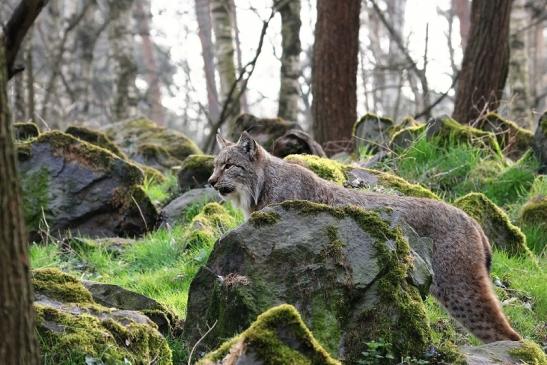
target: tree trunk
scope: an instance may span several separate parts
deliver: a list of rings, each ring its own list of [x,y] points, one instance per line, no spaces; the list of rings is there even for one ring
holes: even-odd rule
[[[400,103],[401,87],[404,66],[402,65],[405,61],[400,48],[397,44],[395,40],[390,37],[389,44],[389,48],[387,60],[386,81],[385,80],[386,88],[382,103],[386,115],[390,116],[394,121],[398,120]],[[395,32],[400,39],[404,39],[403,34],[405,15],[406,0],[391,0],[387,2],[387,12],[390,16],[391,23]]]
[[[279,10],[281,15],[282,51],[281,60],[280,83],[279,101],[278,110],[278,116],[286,120],[297,122],[298,117],[299,92],[299,83],[298,79],[301,74],[301,67],[300,60],[301,46],[299,34],[301,25],[300,15],[301,5],[301,0],[293,0],[284,4]]]
[[[315,126],[314,130],[316,139],[323,144],[327,153],[335,153],[345,149],[351,138],[353,125],[356,120],[356,80],[358,61],[360,0],[350,0],[341,2],[337,0],[317,0],[317,18],[315,30],[314,60],[312,74],[312,84],[313,100],[312,107]]]
[[[214,47],[216,60],[217,70],[219,74],[221,94],[221,103],[226,103],[228,95],[236,79],[236,70],[234,58],[235,51],[232,20],[230,2],[229,0],[211,0],[211,5],[213,24],[215,39]],[[233,124],[240,111],[240,101],[235,98],[238,93],[236,89],[232,95],[230,102],[229,113],[227,113],[228,127],[228,134],[233,137],[232,135],[235,128]]]
[[[142,40],[143,55],[145,68],[145,72],[148,82],[147,101],[151,109],[151,118],[161,126],[165,123],[164,109],[162,103],[162,95],[160,85],[160,79],[156,62],[155,48],[154,43],[150,35],[150,24],[151,12],[150,8],[151,4],[151,0],[137,0],[137,12],[136,16],[138,24],[138,30]]]
[[[453,117],[461,123],[469,123],[475,120],[481,113],[497,110],[501,98],[507,75],[509,60],[509,30],[511,6],[512,0],[473,0],[470,36],[464,55],[455,102]]]
[[[234,0],[229,0],[230,12],[232,19],[232,23],[234,30],[234,37],[236,54],[237,66],[237,74],[241,71],[243,66],[241,44],[240,39],[240,35],[238,23],[237,10],[236,5]],[[241,93],[240,100],[240,107],[242,113],[247,113],[249,108],[248,109],[247,95],[245,90]]]
[[[532,129],[532,121],[531,108],[529,96],[528,67],[527,44],[528,44],[527,33],[525,30],[527,23],[530,19],[525,8],[526,0],[514,0],[513,9],[511,13],[511,20],[509,78],[510,96],[511,116],[516,123],[522,127]]]
[[[115,78],[114,85],[114,101],[112,105],[112,111],[113,117],[119,120],[128,118],[136,114],[137,97],[135,83],[137,72],[137,66],[134,60],[134,54],[133,50],[134,44],[131,22],[132,14],[132,7],[134,0],[109,0],[110,12],[110,18],[109,39],[114,67]]]
[[[202,48],[202,54],[204,65],[204,70],[208,100],[208,105],[209,117],[211,121],[217,121],[220,115],[219,99],[216,85],[213,47],[212,36],[212,29],[210,9],[210,4],[209,0],[195,0],[195,4],[196,16],[198,24],[198,32]]]
[[[13,134],[7,98],[7,67],[5,55],[4,36],[0,31],[0,204],[0,334],[0,364],[21,364],[30,365],[39,364],[38,347],[35,338],[34,314],[32,306],[32,295],[24,220],[22,212],[22,202],[16,166],[16,151],[13,141]]]
[[[451,6],[454,12],[458,18],[460,26],[460,34],[462,50],[466,48],[469,36],[470,26],[471,21],[469,0],[452,0]]]

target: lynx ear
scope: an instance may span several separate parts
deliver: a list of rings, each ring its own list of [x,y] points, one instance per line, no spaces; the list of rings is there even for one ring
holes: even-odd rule
[[[254,159],[256,155],[258,150],[258,146],[256,142],[250,135],[248,132],[244,131],[241,135],[238,144],[252,159]]]
[[[216,135],[216,139],[219,146],[222,149],[228,146],[232,143],[223,138],[218,132]]]

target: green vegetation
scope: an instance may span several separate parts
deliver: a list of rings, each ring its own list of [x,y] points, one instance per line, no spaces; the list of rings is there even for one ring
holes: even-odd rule
[[[157,206],[161,206],[175,196],[177,189],[177,179],[174,174],[168,173],[163,181],[159,181],[153,177],[145,176],[143,184],[143,188],[145,192],[153,203]]]

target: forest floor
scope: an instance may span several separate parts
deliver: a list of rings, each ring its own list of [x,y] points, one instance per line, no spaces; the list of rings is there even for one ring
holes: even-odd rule
[[[32,268],[57,267],[80,278],[119,285],[150,297],[165,305],[181,317],[185,317],[189,286],[198,269],[205,264],[216,240],[223,232],[216,232],[216,236],[190,242],[184,234],[193,217],[199,213],[204,204],[196,204],[186,211],[185,216],[174,226],[160,228],[118,251],[113,251],[89,239],[78,239],[79,244],[71,244],[69,248],[53,239],[49,243],[32,245],[31,250]],[[421,139],[411,147],[372,167],[396,174],[412,182],[421,184],[430,189],[449,203],[472,191],[482,192],[506,212],[514,223],[518,225],[521,208],[531,196],[547,195],[547,178],[536,174],[537,163],[531,155],[526,155],[518,162],[509,162],[500,157],[493,156],[481,149],[462,144],[440,146],[437,142]],[[527,238],[527,245],[533,253],[533,257],[516,257],[495,249],[493,255],[491,275],[498,296],[502,302],[504,311],[517,331],[525,337],[537,341],[544,349],[547,345],[547,251],[545,247],[547,228],[525,225],[520,227]],[[478,340],[459,327],[438,304],[432,297],[425,302],[434,336],[451,339],[456,344],[479,344]],[[145,189],[155,204],[162,205],[173,197],[176,189],[176,179],[172,175],[163,183],[146,182]],[[172,338],[170,342],[176,364],[187,360],[187,345]],[[227,205],[228,210],[235,219],[235,226],[244,221],[240,212]],[[367,151],[361,151],[360,159],[365,160],[368,156]]]

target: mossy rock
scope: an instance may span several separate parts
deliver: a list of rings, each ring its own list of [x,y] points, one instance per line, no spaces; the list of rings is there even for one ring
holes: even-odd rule
[[[484,117],[477,120],[475,127],[484,131],[494,133],[499,145],[503,151],[505,155],[514,160],[516,160],[523,156],[526,151],[532,148],[533,136],[532,132],[526,129],[520,127],[515,123],[509,120],[503,118],[496,113],[487,113]]]
[[[354,142],[355,151],[358,152],[361,148],[365,148],[369,151],[376,152],[382,147],[387,145],[391,139],[391,135],[394,130],[394,121],[386,117],[381,117],[371,113],[367,113],[358,120],[353,126],[352,135]]]
[[[545,111],[538,120],[538,124],[534,135],[533,148],[534,152],[541,164],[540,170],[539,172],[544,174],[547,173],[547,111]]]
[[[526,244],[526,238],[519,228],[511,223],[509,218],[506,213],[482,193],[470,193],[456,200],[453,204],[461,209],[477,221],[482,227],[492,246],[505,251],[511,255],[523,255],[530,256],[532,255]]]
[[[69,231],[92,237],[117,236],[132,236],[139,235],[154,227],[157,219],[157,211],[142,189],[143,173],[138,167],[122,159],[105,149],[60,132],[46,132],[38,137],[18,145],[19,170],[21,174],[23,193],[23,204],[26,222],[33,240],[39,240],[42,231],[55,236],[63,236]]]
[[[395,355],[421,357],[430,343],[430,329],[418,288],[411,284],[412,262],[426,262],[412,259],[411,250],[400,228],[391,228],[392,221],[382,219],[377,213],[353,207],[334,207],[303,201],[288,201],[252,214],[248,222],[225,234],[216,244],[205,267],[199,271],[191,285],[184,333],[189,342],[193,343],[202,336],[200,330],[217,321],[216,325],[198,347],[197,351],[209,351],[219,346],[222,341],[244,331],[260,313],[275,305],[289,303],[296,307],[320,344],[331,353],[349,363],[355,363],[367,348],[367,342],[381,338],[392,345]],[[225,345],[219,356],[232,345]]]
[[[204,187],[206,185],[209,178],[212,174],[214,169],[214,156],[208,155],[190,155],[183,161],[180,169],[177,174],[178,185],[181,192],[185,192],[191,189]]]
[[[179,132],[158,126],[157,124],[150,120],[145,118],[140,118],[114,123],[103,128],[108,137],[122,149],[124,153],[137,162],[165,171],[169,170],[174,166],[181,163],[185,158],[192,154],[198,154],[202,153],[198,146],[186,136]]]
[[[69,126],[64,132],[75,137],[81,140],[88,142],[92,144],[103,148],[111,152],[122,159],[127,159],[127,157],[104,133],[84,127],[78,126]]]
[[[56,269],[43,269],[33,271],[33,286],[35,290],[34,306],[42,363],[47,364],[73,364],[94,361],[107,364],[124,364],[128,361],[133,364],[172,364],[172,355],[166,339],[157,331],[157,326],[144,315],[138,312],[105,307],[94,302],[89,291],[75,278]]]
[[[533,365],[547,365],[547,358],[540,346],[529,340],[521,341],[500,341],[477,346],[466,346],[461,349],[464,354],[466,359],[466,364],[473,365],[493,364],[516,365],[524,364]]]
[[[237,221],[221,204],[214,202],[205,205],[202,209],[199,214],[192,218],[189,227],[185,232],[185,242],[191,247],[198,247],[209,246],[214,243],[216,237],[236,226]]]
[[[283,158],[292,154],[301,154],[316,155],[322,157],[327,157],[321,145],[314,140],[308,133],[298,129],[292,129],[274,141],[272,149],[272,154],[277,157]]]
[[[528,200],[528,202],[521,208],[520,217],[520,221],[524,224],[532,226],[535,225],[543,225],[547,230],[547,196],[541,195],[537,195]]]
[[[545,353],[538,344],[530,340],[522,340],[519,347],[509,350],[509,353],[513,358],[530,365],[547,365],[547,357]]]
[[[17,141],[24,141],[33,138],[37,137],[40,133],[38,126],[32,122],[14,122],[15,137]]]
[[[426,125],[426,134],[427,138],[437,137],[449,143],[466,143],[473,146],[489,150],[494,155],[501,157],[502,153],[498,143],[496,137],[493,133],[480,130],[467,125],[463,125],[448,116],[443,116],[438,118],[434,118],[428,121]]]
[[[422,136],[426,128],[425,124],[418,124],[418,125],[406,127],[394,132],[389,143],[390,149],[396,151],[410,147],[420,136]]]
[[[259,118],[251,114],[245,114],[247,113],[239,115],[234,122],[234,129],[230,137],[234,141],[238,140],[243,131],[247,131],[253,138],[257,142],[268,151],[272,152],[274,141],[282,136],[290,130],[299,128],[296,122],[287,121],[280,118]]]
[[[341,363],[335,359],[320,345],[306,326],[297,310],[293,306],[285,304],[274,307],[259,315],[249,328],[237,336],[227,341],[216,350],[208,354],[196,364],[198,365],[231,364],[243,362],[250,358],[256,363],[275,365],[282,365],[291,364],[296,365],[303,364],[341,365]]]
[[[298,164],[312,171],[322,178],[350,188],[358,188],[382,192],[388,194],[393,194],[429,198],[439,200],[438,196],[421,185],[413,184],[395,175],[386,172],[344,164],[330,159],[307,155],[291,155],[284,158],[288,162]]]

